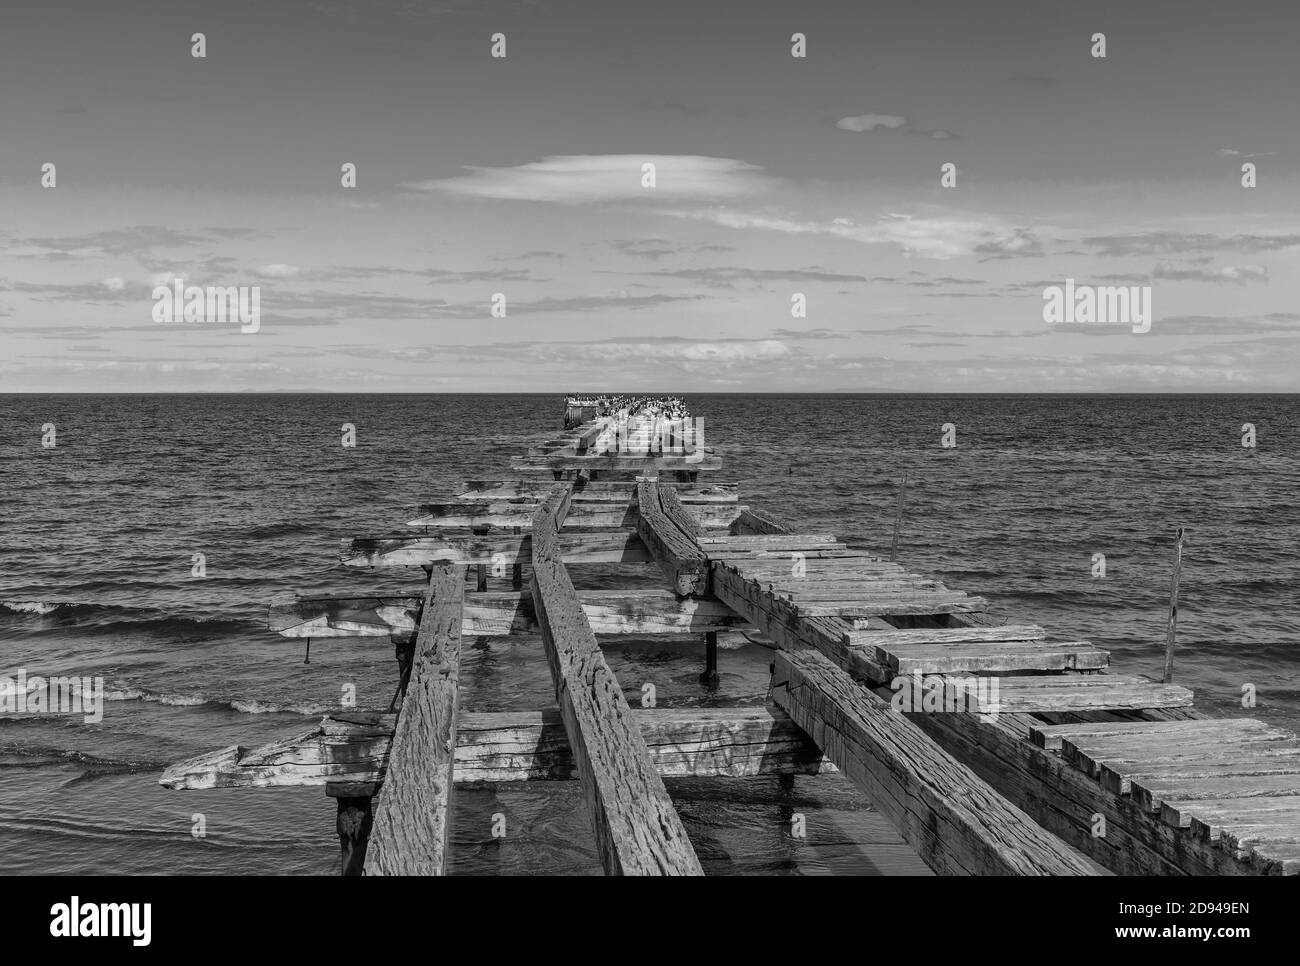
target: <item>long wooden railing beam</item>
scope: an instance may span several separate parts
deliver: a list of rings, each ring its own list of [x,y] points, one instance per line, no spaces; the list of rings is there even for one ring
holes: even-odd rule
[[[433,567],[416,637],[415,663],[394,734],[385,784],[375,806],[374,823],[364,869],[366,875],[444,875],[447,870],[450,814],[454,774],[464,574],[462,566],[446,565]]]
[[[820,653],[809,649],[795,652],[777,651],[775,657],[772,698],[868,797],[934,871],[944,874],[1003,875],[1093,875],[1096,869],[1070,847],[1040,827],[973,772],[935,744],[918,727]]]
[[[703,875],[702,870],[681,821],[648,752],[617,679],[604,660],[565,567],[558,540],[573,488],[563,484],[556,486],[535,516],[532,529],[532,590],[559,707],[580,778],[602,865],[607,874],[640,875]]]

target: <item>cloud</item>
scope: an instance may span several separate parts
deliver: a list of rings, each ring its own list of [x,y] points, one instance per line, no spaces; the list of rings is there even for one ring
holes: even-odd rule
[[[611,247],[626,255],[646,258],[653,261],[671,255],[695,255],[709,253],[726,253],[734,251],[732,247],[712,244],[695,244],[677,243],[661,238],[647,238],[645,239],[617,239],[610,242]]]
[[[254,237],[259,233],[256,229],[237,227],[210,227],[199,230],[207,234],[198,234],[155,225],[139,225],[89,232],[82,235],[29,237],[15,240],[6,253],[14,257],[57,260],[132,256],[142,258],[150,257],[153,249],[163,247],[170,249],[193,247],[210,244],[214,237],[221,239],[242,239]]]
[[[657,339],[652,341],[632,342],[622,340],[605,342],[567,344],[565,355],[575,354],[580,357],[602,361],[613,361],[646,358],[656,361],[709,362],[728,363],[780,359],[789,356],[792,350],[780,340],[728,340],[706,341]]]
[[[1216,335],[1247,336],[1279,334],[1300,335],[1300,313],[1269,313],[1264,315],[1246,316],[1174,316],[1154,320],[1150,335],[1189,335],[1193,336]]]
[[[1226,148],[1220,148],[1215,151],[1216,156],[1222,158],[1231,157],[1252,158],[1276,155],[1276,152],[1246,153],[1237,150]]]
[[[838,129],[855,132],[867,132],[879,127],[890,129],[897,129],[903,127],[907,122],[906,117],[894,115],[878,114],[865,114],[856,116],[844,117],[837,121],[836,125]]]
[[[1212,269],[1203,269],[1173,266],[1160,262],[1152,272],[1152,278],[1173,281],[1192,281],[1225,284],[1245,285],[1251,282],[1267,283],[1269,279],[1267,268],[1259,265],[1229,266]]]
[[[765,230],[795,234],[827,234],[866,244],[897,245],[905,254],[934,259],[947,259],[982,251],[996,253],[992,257],[1007,257],[1041,255],[1041,245],[1029,230],[1004,228],[991,222],[959,217],[921,217],[894,213],[883,215],[873,222],[863,225],[843,216],[828,222],[801,221],[778,215],[743,211],[738,209],[712,207],[685,209],[668,209],[658,212],[663,215],[706,221],[728,228]]]
[[[865,114],[841,118],[835,123],[838,129],[858,133],[869,132],[879,128],[890,130],[898,130],[908,134],[938,140],[955,139],[959,137],[951,132],[943,129],[930,130],[909,126],[906,117],[897,115],[879,114]]]
[[[1016,228],[1010,234],[988,240],[976,245],[973,250],[977,254],[985,255],[987,260],[1021,257],[1037,257],[1043,254],[1042,242],[1028,229]]]
[[[1092,236],[1081,239],[1081,244],[1097,249],[1096,254],[1105,256],[1178,254],[1217,251],[1231,251],[1248,254],[1255,254],[1300,246],[1300,235],[1218,235],[1206,233],[1188,234],[1173,232],[1150,232],[1125,235]]]
[[[765,191],[781,182],[763,173],[762,167],[734,159],[699,156],[653,155],[574,155],[547,157],[541,161],[506,168],[468,167],[468,174],[450,178],[404,183],[403,187],[420,192],[495,199],[577,204],[642,200],[717,200],[741,197]],[[647,163],[655,164],[656,187],[642,187],[642,166]]]
[[[772,329],[772,333],[777,339],[788,340],[840,340],[849,338],[846,333],[824,327],[807,330],[794,330],[783,328]]]
[[[755,269],[736,267],[709,267],[643,272],[638,274],[649,277],[666,277],[687,279],[718,287],[731,287],[735,281],[771,282],[851,283],[868,281],[864,276],[832,273],[808,269]]]
[[[256,275],[264,278],[283,279],[297,277],[301,271],[299,266],[282,263],[273,263],[256,268]]]

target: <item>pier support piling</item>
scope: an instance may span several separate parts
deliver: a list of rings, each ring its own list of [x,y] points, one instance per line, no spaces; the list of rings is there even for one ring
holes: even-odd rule
[[[488,588],[488,568],[486,564],[477,564],[477,592],[486,592]]]
[[[331,783],[326,786],[327,795],[336,799],[337,811],[336,829],[339,837],[341,854],[341,875],[346,876],[361,876],[363,870],[373,818],[372,805],[374,792],[377,788],[376,783]]]
[[[1182,561],[1182,552],[1185,535],[1184,528],[1179,527],[1176,535],[1173,568],[1171,582],[1170,600],[1164,666],[1162,681],[1167,684],[1172,683],[1178,604],[1178,598]]]
[[[716,687],[719,680],[717,669],[717,649],[718,637],[717,632],[707,632],[705,636],[705,669],[700,676],[700,682],[709,687]]]

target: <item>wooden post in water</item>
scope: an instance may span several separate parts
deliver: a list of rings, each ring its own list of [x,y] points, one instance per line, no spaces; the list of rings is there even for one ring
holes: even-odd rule
[[[488,568],[486,564],[477,564],[477,592],[486,592],[488,588]]]
[[[904,472],[899,485],[897,505],[892,538],[890,560],[897,560],[897,548],[904,508],[905,490],[907,478],[906,470]]]
[[[1162,681],[1167,684],[1172,682],[1179,585],[1181,569],[1182,549],[1184,538],[1184,528],[1179,527],[1177,531],[1171,586],[1164,668]]]
[[[712,631],[705,634],[706,654],[706,668],[700,676],[701,683],[707,686],[716,686],[719,680],[717,669],[717,655],[718,635],[716,631]]]
[[[522,563],[515,563],[512,567],[512,588],[517,591],[522,589]]]
[[[361,876],[368,847],[369,836],[372,825],[372,801],[378,785],[368,782],[335,782],[326,785],[327,794],[335,798],[337,807],[336,829],[339,837],[341,853],[341,875],[346,876]]]

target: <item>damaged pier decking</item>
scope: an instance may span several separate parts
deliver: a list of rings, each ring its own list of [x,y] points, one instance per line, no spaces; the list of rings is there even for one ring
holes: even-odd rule
[[[1209,719],[1195,711],[1186,688],[1110,672],[1108,652],[1082,640],[1053,640],[1041,626],[996,623],[984,601],[821,533],[797,533],[739,502],[735,484],[708,482],[722,462],[690,427],[651,408],[647,415],[576,420],[571,405],[563,433],[514,461],[518,478],[470,481],[453,500],[416,507],[406,518],[418,533],[347,541],[342,562],[353,567],[422,567],[428,579],[422,594],[344,598],[297,597],[272,603],[269,626],[288,637],[374,636],[396,643],[400,680],[397,709],[339,710],[309,730],[259,748],[231,747],[172,765],[160,781],[173,789],[322,785],[337,799],[344,874],[445,874],[452,798],[457,784],[577,778],[606,874],[701,874],[701,865],[662,781],[665,777],[783,775],[839,771],[862,791],[932,870],[955,874],[1294,874],[1300,871],[1300,742],[1293,733],[1250,719]],[[704,643],[704,681],[716,679],[717,635],[740,630],[773,646],[771,699],[766,707],[632,709],[600,649],[601,640],[653,636]],[[535,712],[459,712],[459,652],[466,637],[539,633],[551,673],[556,705]],[[657,589],[575,590],[569,564],[644,564]],[[512,587],[488,590],[488,569],[503,579],[508,564]]]

